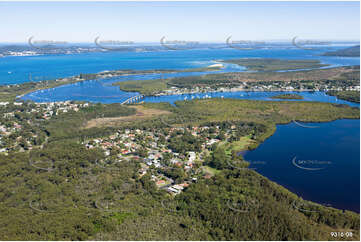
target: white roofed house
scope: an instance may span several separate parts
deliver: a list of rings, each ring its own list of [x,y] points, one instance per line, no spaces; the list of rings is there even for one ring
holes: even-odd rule
[[[219,142],[221,140],[216,139],[212,139],[208,141],[207,140],[206,145],[210,146],[214,144],[215,143]]]
[[[177,184],[175,185],[174,185],[170,187],[168,187],[167,191],[173,194],[174,195],[180,194],[183,191],[184,187],[183,185],[185,184]]]
[[[196,153],[192,151],[188,152],[188,163],[193,163],[195,161],[196,157]]]
[[[8,152],[6,151],[9,149],[5,148],[0,148],[0,153]]]
[[[167,191],[175,195],[180,193],[180,191],[177,191],[179,190],[172,188],[174,187],[169,187],[168,186]]]

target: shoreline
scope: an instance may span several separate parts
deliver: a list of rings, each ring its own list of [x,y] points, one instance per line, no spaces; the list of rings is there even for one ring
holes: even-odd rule
[[[339,91],[339,89],[335,88],[323,90],[317,89],[298,89],[276,88],[265,89],[255,88],[250,88],[234,87],[232,88],[224,88],[204,90],[168,90],[168,92],[164,91],[164,90],[159,93],[151,94],[143,94],[142,92],[136,91],[137,95],[141,95],[145,98],[150,97],[163,97],[179,95],[179,96],[186,95],[199,95],[206,94],[206,96],[201,98],[214,98],[207,95],[207,94],[218,93],[216,94],[225,93],[244,92],[248,93],[275,92],[292,93],[309,92],[307,93],[319,92],[324,94],[328,96],[333,96],[326,93],[333,91]],[[55,80],[49,81],[36,82],[28,83],[28,85],[31,84],[35,85],[34,89],[28,90],[14,98],[15,101],[24,101],[23,97],[27,95],[41,90],[45,90],[55,88],[66,85],[70,85],[87,81],[92,81],[93,79],[82,78],[82,73],[78,76],[74,76],[66,78],[60,78]],[[101,79],[112,78],[119,76],[124,76],[139,75],[138,71],[128,71],[123,70],[115,75],[109,74],[110,73],[114,73],[114,71],[105,71],[95,74],[88,74],[97,76],[99,75],[104,76],[107,76]],[[167,73],[188,72],[189,69],[179,71],[169,70],[161,70],[143,71],[140,73]],[[351,103],[358,104],[358,102],[354,102],[349,100],[344,100]],[[125,90],[118,87],[121,91],[128,92],[132,91]],[[16,84],[13,86],[18,87],[23,84]],[[35,87],[44,84],[48,86],[41,86],[38,88]],[[75,101],[77,100],[69,99],[66,101]],[[213,68],[212,65],[206,68]],[[29,99],[33,102],[35,100]],[[118,85],[112,85],[115,87]]]
[[[217,71],[221,70],[222,67],[218,66],[214,66],[210,65],[210,66],[199,68],[195,68],[176,70],[172,69],[166,70],[168,69],[140,70],[119,70],[103,71],[96,73],[89,73],[83,74],[81,73],[77,75],[67,77],[63,77],[49,80],[37,81],[31,81],[18,84],[8,84],[0,85],[0,91],[6,91],[4,95],[8,94],[10,96],[6,99],[6,98],[0,99],[0,101],[10,101],[8,99],[18,100],[26,95],[37,91],[60,87],[61,86],[78,83],[86,81],[113,78],[124,76],[151,74],[176,73],[198,72]],[[15,91],[9,93],[8,89],[15,88],[13,89],[24,87],[25,91]],[[30,87],[25,87],[30,85]]]

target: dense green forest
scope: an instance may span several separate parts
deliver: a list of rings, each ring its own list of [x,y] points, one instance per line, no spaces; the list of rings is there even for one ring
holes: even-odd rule
[[[345,100],[352,102],[360,103],[360,92],[358,91],[328,91],[327,94],[333,96],[335,96],[340,99]]]
[[[85,128],[85,124],[88,120],[106,117],[135,116],[135,109],[131,106],[125,106],[117,104],[102,104],[92,105],[77,112],[63,113],[45,121],[32,120],[42,126],[41,132],[49,137],[44,147],[22,152],[13,151],[6,155],[0,154],[0,240],[7,240],[340,240],[332,237],[329,233],[345,231],[352,232],[353,236],[344,240],[359,240],[359,214],[352,212],[339,210],[305,201],[252,170],[235,168],[226,164],[237,162],[237,158],[222,155],[222,150],[215,149],[206,162],[219,170],[213,177],[206,178],[202,175],[180,194],[174,197],[156,187],[149,173],[141,177],[138,172],[142,162],[135,159],[125,160],[104,166],[99,165],[99,161],[104,158],[104,153],[98,149],[87,149],[82,142],[87,139],[108,136],[120,129],[169,129],[194,125],[234,125],[245,128],[239,129],[240,135],[248,134],[252,131],[252,138],[257,142],[250,148],[254,148],[266,138],[273,134],[277,123],[287,123],[293,120],[312,122],[321,122],[344,118],[359,118],[359,109],[348,106],[314,102],[266,101],[257,101],[221,99],[176,102],[176,107],[166,103],[151,103],[142,105],[146,108],[166,110],[172,113],[129,122],[125,122],[113,127],[99,128]],[[182,152],[182,145],[189,145],[195,150],[199,145],[192,135],[186,134],[181,138],[177,138],[170,144],[173,149]]]

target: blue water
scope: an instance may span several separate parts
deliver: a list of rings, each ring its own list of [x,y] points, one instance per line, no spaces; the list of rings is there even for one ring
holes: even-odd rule
[[[153,69],[180,69],[204,67],[214,64],[216,60],[222,59],[243,58],[247,57],[293,59],[317,59],[332,66],[353,65],[359,65],[360,58],[323,57],[319,54],[330,49],[306,50],[288,47],[284,48],[278,48],[247,50],[225,49],[199,49],[180,51],[136,52],[87,53],[68,55],[50,55],[27,57],[8,57],[0,58],[0,84],[19,83],[30,81],[36,81],[76,75],[80,73],[93,73],[107,70],[122,69],[146,70]],[[126,93],[111,85],[114,82],[128,80],[141,80],[206,74],[211,72],[188,72],[184,73],[155,74],[124,76],[108,80],[96,81],[86,81],[81,83],[59,87],[54,89],[44,90],[26,95],[24,99],[39,102],[74,100],[109,103],[124,101],[138,93]],[[216,73],[247,71],[246,68],[226,63],[224,68]],[[183,100],[185,96],[175,96],[155,98],[150,97],[145,101],[153,102]],[[242,92],[223,94],[210,94],[210,96],[239,98]],[[329,101],[337,102],[332,98],[321,98],[317,96],[310,96],[308,100]],[[268,96],[258,98],[258,94],[253,94],[250,99],[262,100]],[[334,49],[339,49],[346,46],[338,46]]]
[[[346,119],[323,123],[308,123],[303,127],[293,123],[285,125],[278,125],[276,132],[256,149],[248,152],[244,155],[245,159],[254,163],[251,167],[256,168],[256,171],[290,190],[305,199],[324,204],[328,204],[335,208],[351,210],[356,212],[360,212],[360,120],[352,120]],[[296,167],[292,162],[295,156],[297,161],[319,161],[312,166],[310,163],[301,166],[303,167],[324,168],[321,170],[307,170]],[[317,128],[305,128],[308,126],[317,126]]]
[[[168,102],[172,104],[177,101],[189,100],[193,99],[214,98],[225,98],[242,99],[253,100],[276,101],[286,101],[283,99],[274,99],[270,97],[277,95],[289,93],[290,94],[296,94],[300,95],[305,98],[301,100],[286,100],[289,101],[312,101],[334,103],[341,104],[345,104],[356,107],[361,106],[357,103],[354,103],[338,99],[336,97],[327,95],[323,92],[293,92],[289,91],[285,92],[256,92],[240,91],[235,92],[224,92],[202,93],[193,94],[171,95],[163,96],[145,97],[144,102]]]
[[[93,73],[107,70],[126,69],[140,70],[159,69],[179,69],[204,67],[214,63],[213,60],[222,59],[245,58],[249,57],[254,58],[306,59],[316,59],[331,66],[360,65],[360,58],[332,57],[320,56],[324,51],[328,51],[331,49],[325,47],[321,49],[313,50],[306,50],[289,47],[285,48],[277,47],[276,48],[248,50],[226,49],[199,49],[176,51],[136,52],[98,52],[62,55],[49,55],[20,57],[12,56],[0,58],[0,85],[21,83],[31,81],[40,81],[46,79],[52,79],[76,75],[80,73]],[[334,50],[350,46],[336,46],[332,50]]]
[[[112,83],[121,81],[138,80],[146,80],[155,79],[176,77],[214,73],[218,73],[243,69],[236,65],[226,64],[224,69],[220,71],[194,72],[167,73],[161,74],[131,75],[99,80],[90,80],[61,86],[54,88],[36,91],[28,94],[22,97],[23,100],[31,100],[37,102],[47,102],[71,100],[95,102],[110,103],[122,102],[131,97],[140,94],[136,92],[125,92],[120,90],[118,86],[113,86]]]
[[[131,97],[140,94],[135,92],[125,92],[118,89],[120,88],[110,85],[115,81],[119,81],[119,79],[115,80],[95,81],[95,80],[66,85],[55,88],[37,91],[26,95],[21,98],[24,100],[31,100],[37,102],[47,102],[73,100],[84,101],[107,103],[111,103],[122,102]],[[184,94],[160,96],[148,96],[144,98],[144,102],[154,102],[152,103],[167,102],[173,104],[177,101],[208,98],[228,98],[254,100],[277,101],[285,101],[281,99],[272,99],[271,97],[279,94],[292,93],[301,95],[305,98],[301,100],[288,100],[291,101],[313,101],[334,103],[341,104],[345,104],[356,107],[361,106],[357,103],[354,103],[338,99],[333,96],[329,96],[322,92],[256,92],[238,91],[236,92],[212,92],[206,93]],[[146,76],[129,76],[121,78],[121,80],[134,79],[146,79]],[[159,78],[160,74],[153,74],[151,78]],[[176,73],[175,75],[184,74],[182,73]]]

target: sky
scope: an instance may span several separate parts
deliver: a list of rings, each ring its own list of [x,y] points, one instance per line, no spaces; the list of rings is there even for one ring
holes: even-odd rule
[[[336,40],[359,40],[360,32],[360,2],[354,2],[0,2],[0,42],[26,42],[32,36],[38,40],[47,40],[77,42],[93,42],[97,36],[104,40],[144,42],[158,42],[164,36],[169,40],[180,40],[206,42],[224,42],[227,37],[232,36],[232,40],[289,40],[296,36],[303,39]]]

